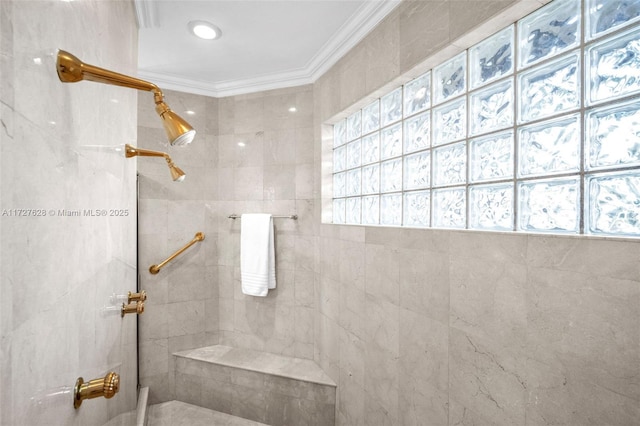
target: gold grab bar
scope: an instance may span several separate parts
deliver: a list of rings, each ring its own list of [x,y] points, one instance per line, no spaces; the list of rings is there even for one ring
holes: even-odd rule
[[[175,252],[165,260],[159,264],[150,266],[149,271],[152,274],[157,274],[160,270],[163,267],[169,262],[182,253],[191,246],[197,242],[203,241],[205,237],[202,232],[197,232],[192,240],[183,247]]]

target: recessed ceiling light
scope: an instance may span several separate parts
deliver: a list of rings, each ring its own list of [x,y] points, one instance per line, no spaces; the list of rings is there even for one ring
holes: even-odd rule
[[[298,109],[294,106],[293,106],[289,108],[288,111],[293,113],[294,112],[298,111],[296,110]]]
[[[247,145],[243,142],[239,142],[236,144],[240,147],[243,147]]]
[[[189,110],[188,110],[184,112],[188,115],[195,115],[195,111]]]
[[[191,32],[196,36],[203,39],[210,40],[216,39],[220,37],[222,33],[220,29],[214,25],[208,22],[204,21],[191,21],[188,25]]]

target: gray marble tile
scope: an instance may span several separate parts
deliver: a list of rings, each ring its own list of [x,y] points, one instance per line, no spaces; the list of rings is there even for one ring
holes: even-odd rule
[[[233,405],[233,395],[232,388],[227,381],[218,381],[214,379],[208,379],[202,381],[202,388],[201,403],[203,407],[213,410],[229,414],[232,413]]]
[[[526,363],[522,354],[513,353],[503,348],[501,344],[486,339],[468,335],[454,328],[450,328],[450,356],[449,379],[450,393],[462,406],[467,407],[484,418],[491,419],[495,424],[505,425],[525,424],[525,412],[527,387],[525,371]]]
[[[450,325],[467,333],[484,338],[499,339],[503,346],[523,350],[527,344],[527,269],[525,265],[514,263],[484,260],[475,258],[458,257],[450,262]]]
[[[635,400],[640,400],[640,311],[640,286],[638,281],[596,276],[591,274],[540,268],[531,268],[528,289],[528,353],[530,357],[544,364],[548,370],[556,376],[565,377],[572,382],[584,382],[593,383],[596,389],[608,390]]]
[[[483,419],[475,412],[459,403],[454,399],[449,399],[449,420],[448,425],[465,426],[493,426],[496,424]]]
[[[231,385],[232,396],[232,405],[231,414],[241,417],[260,422],[267,420],[267,410],[266,393],[260,389],[249,388],[238,385]]]
[[[193,376],[185,374],[176,374],[175,381],[175,388],[176,400],[199,406],[202,406],[202,387],[203,379],[199,376]]]
[[[381,401],[365,390],[364,395],[365,412],[364,415],[364,424],[368,426],[393,426],[398,424],[397,410],[390,410],[384,405],[392,404],[392,401]],[[391,394],[384,398],[392,398],[397,395]]]
[[[365,282],[366,292],[377,297],[383,298],[393,304],[397,305],[399,301],[400,265],[400,259],[399,250],[379,245],[366,244]]]
[[[233,416],[228,414],[197,406],[178,401],[171,401],[163,403],[152,405],[149,410],[149,426],[255,426],[264,424],[246,419]]]
[[[411,249],[399,249],[400,261],[399,306],[442,322],[447,322],[449,317],[450,279],[449,254],[436,251]]]
[[[365,400],[364,383],[357,380],[351,371],[340,370],[339,385],[337,389],[337,402],[338,408],[337,425],[352,426],[365,426]]]
[[[399,29],[400,69],[402,73],[408,71],[430,54],[436,52],[442,48],[449,42],[450,12],[450,1],[432,1],[426,2],[416,1],[407,3],[405,7],[401,8]],[[431,25],[424,25],[427,21]]]
[[[540,267],[578,272],[598,276],[632,280],[637,280],[640,273],[640,244],[636,241],[615,241],[600,239],[570,238],[535,236],[529,236],[528,241],[528,266]]]

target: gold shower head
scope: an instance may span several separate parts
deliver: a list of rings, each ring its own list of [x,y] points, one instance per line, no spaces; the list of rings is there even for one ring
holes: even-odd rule
[[[154,92],[156,111],[162,119],[163,125],[172,146],[183,146],[193,142],[196,132],[187,122],[170,109],[164,101],[164,97],[161,91],[155,84],[139,79],[84,63],[72,54],[63,50],[58,50],[56,69],[61,82],[76,82],[84,80]]]
[[[125,148],[125,158],[131,158],[137,156],[164,157],[167,162],[173,180],[178,182],[182,182],[185,178],[185,173],[178,167],[174,164],[170,156],[166,153],[162,152],[143,149],[136,148],[126,143]]]

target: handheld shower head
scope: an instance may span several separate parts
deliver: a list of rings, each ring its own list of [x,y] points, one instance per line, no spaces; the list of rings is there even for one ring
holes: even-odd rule
[[[146,81],[84,63],[75,56],[63,50],[59,50],[57,57],[57,73],[61,81],[67,83],[76,82],[84,80],[153,92],[156,105],[156,111],[162,120],[165,131],[172,146],[183,146],[193,142],[196,132],[190,124],[173,112],[164,101],[164,97],[161,90],[154,84]]]

